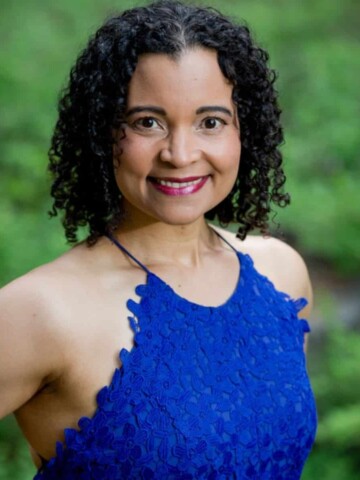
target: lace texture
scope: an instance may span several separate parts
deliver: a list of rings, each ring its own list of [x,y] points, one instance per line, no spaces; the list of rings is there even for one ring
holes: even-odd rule
[[[79,419],[79,429],[65,429],[65,444],[57,443],[56,455],[37,474],[33,480],[76,480],[165,479],[192,480],[235,479],[298,480],[314,440],[316,428],[316,409],[306,369],[303,347],[304,332],[310,331],[306,320],[298,320],[297,313],[307,304],[305,299],[295,301],[275,289],[271,282],[256,271],[249,256],[237,253],[241,266],[241,274],[236,290],[226,303],[218,307],[201,306],[181,298],[160,278],[149,272],[146,284],[136,287],[139,303],[129,299],[128,308],[133,315],[129,317],[134,333],[134,348],[129,352],[124,349],[120,352],[121,368],[116,370],[110,385],[101,389],[97,397],[98,407],[93,417]]]

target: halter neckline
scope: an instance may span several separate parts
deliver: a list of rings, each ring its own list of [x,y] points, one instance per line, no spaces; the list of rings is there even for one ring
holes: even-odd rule
[[[148,274],[150,274],[154,275],[154,273],[152,272],[138,259],[123,245],[115,238],[111,235],[109,234],[104,235],[114,244],[125,254],[130,258],[142,269]],[[237,256],[239,252],[235,249],[235,247],[218,232],[214,229],[210,227],[213,232],[225,243],[234,251]]]

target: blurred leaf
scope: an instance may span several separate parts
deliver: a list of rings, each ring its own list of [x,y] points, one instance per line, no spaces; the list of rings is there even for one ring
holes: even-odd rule
[[[349,447],[350,445],[355,448],[360,448],[360,400],[357,405],[347,406],[347,409],[340,408],[331,410],[328,414],[322,421],[319,426],[317,434],[317,443],[329,443],[337,445],[340,448],[345,449]]]

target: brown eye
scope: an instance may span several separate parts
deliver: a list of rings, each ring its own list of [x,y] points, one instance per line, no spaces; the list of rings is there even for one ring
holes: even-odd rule
[[[138,121],[138,124],[142,127],[148,129],[155,128],[153,127],[157,126],[157,123],[155,119],[151,117],[145,117]]]
[[[205,119],[204,118],[203,125],[205,128],[206,129],[215,129],[225,124],[225,123],[222,119],[214,117],[209,117]]]
[[[150,135],[154,134],[158,134],[166,129],[166,124],[162,120],[155,117],[149,116],[142,116],[135,119],[127,125],[131,128],[137,132]]]

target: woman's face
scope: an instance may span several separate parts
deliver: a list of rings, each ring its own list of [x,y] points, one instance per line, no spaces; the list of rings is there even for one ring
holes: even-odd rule
[[[228,195],[237,177],[241,151],[239,127],[235,106],[232,101],[232,86],[223,75],[218,65],[216,51],[198,48],[184,52],[177,61],[164,54],[147,54],[141,56],[129,86],[125,124],[118,134],[114,150],[114,160],[116,181],[124,199],[125,210],[131,215],[132,221],[144,221],[144,214],[151,221],[159,221],[174,225],[184,225],[193,223],[218,204]]]

